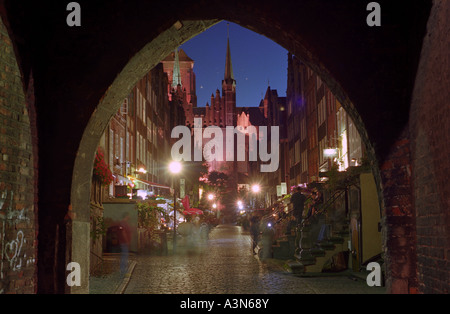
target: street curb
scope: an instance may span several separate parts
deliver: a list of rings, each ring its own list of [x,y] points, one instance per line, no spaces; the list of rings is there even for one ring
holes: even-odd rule
[[[126,272],[122,281],[118,287],[115,291],[114,294],[123,294],[131,278],[131,276],[137,263],[135,262],[137,261],[132,261]]]

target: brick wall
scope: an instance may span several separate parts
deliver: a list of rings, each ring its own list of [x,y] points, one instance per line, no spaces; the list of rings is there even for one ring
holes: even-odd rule
[[[35,200],[36,192],[34,176],[35,168],[33,146],[29,114],[27,107],[27,98],[32,102],[32,97],[27,97],[24,92],[20,72],[16,60],[12,44],[4,24],[0,19],[0,250],[0,293],[36,293],[36,250],[37,246],[36,237],[36,211]],[[30,82],[30,88],[34,85]]]
[[[382,184],[384,203],[383,224],[384,228],[383,245],[383,249],[385,253],[386,271],[386,284],[389,293],[416,293],[418,284],[417,281],[416,269],[415,212],[413,204],[411,171],[410,158],[410,146],[409,131],[407,127],[392,146],[387,158],[380,168],[380,173]]]
[[[410,118],[412,158],[413,167],[412,174],[414,181],[414,199],[416,211],[417,245],[417,268],[419,283],[419,293],[449,293],[450,281],[450,209],[450,186],[449,182],[450,168],[450,107],[449,103],[450,91],[450,35],[450,1],[444,0],[435,0],[428,22],[428,32],[425,36],[411,105]]]

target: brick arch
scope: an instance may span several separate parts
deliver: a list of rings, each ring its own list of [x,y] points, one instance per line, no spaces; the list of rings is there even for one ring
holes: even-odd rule
[[[28,80],[24,79],[16,57],[14,44],[9,35],[7,21],[0,17],[0,79],[1,83],[0,88],[0,294],[7,292],[12,293],[35,293],[37,289],[37,248],[35,237],[37,230],[36,221],[38,209],[37,205],[37,184],[38,180],[37,169],[37,135],[34,104],[33,78],[31,72]],[[28,274],[27,282],[23,278],[24,273]]]
[[[46,6],[36,3],[27,4],[12,0],[2,0],[0,4],[0,13],[9,17],[23,73],[34,72],[37,115],[39,120],[39,173],[41,178],[39,200],[41,221],[48,220],[60,229],[68,226],[69,233],[52,243],[40,242],[39,252],[41,292],[64,292],[65,266],[62,260],[56,264],[57,273],[45,269],[45,260],[55,258],[55,242],[58,242],[58,252],[68,252],[67,263],[72,257],[85,255],[86,247],[65,239],[75,234],[80,244],[88,234],[89,211],[83,202],[88,200],[92,163],[99,135],[105,128],[114,111],[143,70],[131,67],[130,60],[158,38],[161,42],[158,52],[162,55],[202,29],[195,21],[228,20],[267,36],[298,56],[317,72],[341,101],[355,122],[368,148],[376,169],[381,169],[375,174],[384,200],[383,208],[388,217],[385,222],[386,248],[395,247],[390,235],[395,233],[395,239],[407,232],[409,242],[414,240],[414,211],[411,190],[408,120],[412,90],[431,0],[418,3],[379,1],[383,9],[383,28],[371,28],[364,25],[367,14],[365,1],[342,0],[331,3],[325,0],[257,0],[226,2],[216,0],[174,1],[128,1],[110,0],[107,7],[92,1],[79,1],[82,7],[82,28],[65,27],[65,2],[60,0]],[[407,257],[404,265],[397,265],[389,275],[400,280],[391,280],[393,286],[400,281],[402,293],[415,286],[414,243],[410,242],[400,252]],[[39,230],[48,239],[55,235],[57,228]],[[172,29],[178,19],[186,23],[178,32]],[[396,190],[397,177],[402,179],[401,191]],[[396,230],[400,225],[408,225],[408,230]],[[158,61],[156,56],[146,66]],[[399,193],[403,196],[400,205],[398,198]]]
[[[88,122],[79,146],[73,172],[71,195],[71,210],[74,218],[70,227],[72,236],[71,248],[67,248],[71,255],[71,260],[79,261],[83,265],[83,260],[87,258],[89,249],[89,200],[88,196],[91,190],[92,165],[97,147],[101,136],[104,132],[111,118],[120,107],[123,101],[137,81],[147,73],[175,48],[219,21],[220,20],[207,20],[189,21],[181,20],[161,33],[135,55],[130,60],[116,78],[103,96]],[[374,148],[370,141],[363,121],[357,110],[346,93],[340,85],[331,75],[320,61],[302,44],[292,45],[289,38],[270,33],[273,40],[288,49],[292,49],[300,59],[316,71],[322,78],[339,100],[346,111],[355,123],[365,145],[368,156],[373,165],[376,181],[379,185],[380,203],[383,199],[380,174]],[[248,28],[261,34],[265,34],[267,26],[263,23],[256,26],[245,24]],[[73,287],[71,292],[83,291],[83,287]],[[87,282],[90,275],[86,272],[81,282]],[[240,25],[244,23],[236,19],[232,21]],[[180,30],[176,26],[179,22],[184,26]]]

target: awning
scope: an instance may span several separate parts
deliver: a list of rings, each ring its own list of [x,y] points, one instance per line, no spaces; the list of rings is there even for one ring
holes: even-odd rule
[[[134,180],[150,186],[160,188],[170,189],[170,187],[168,186],[153,182],[147,181],[148,180],[138,179],[133,177],[129,177]]]
[[[118,179],[116,180],[123,181],[124,183],[124,185],[130,184],[132,183],[130,179],[127,177],[125,177],[119,174],[114,174],[114,176]]]
[[[143,181],[151,186],[161,188],[170,189],[170,187],[168,186],[157,183],[144,180]]]

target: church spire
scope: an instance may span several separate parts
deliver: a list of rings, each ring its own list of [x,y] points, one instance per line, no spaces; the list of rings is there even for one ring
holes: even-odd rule
[[[229,35],[229,24],[227,24],[227,45],[226,60],[225,71],[225,75],[224,77],[225,81],[233,80],[234,82],[234,76],[232,66],[230,50]]]
[[[181,85],[181,77],[179,61],[178,52],[178,46],[175,50],[175,54],[173,71],[172,86],[172,87],[177,88],[178,85],[182,86]]]

